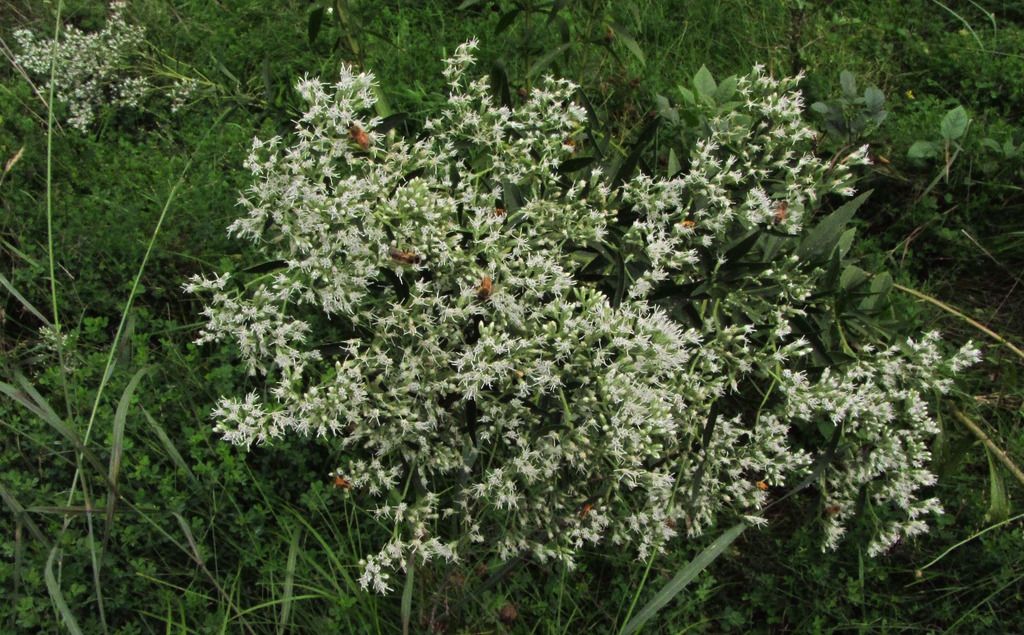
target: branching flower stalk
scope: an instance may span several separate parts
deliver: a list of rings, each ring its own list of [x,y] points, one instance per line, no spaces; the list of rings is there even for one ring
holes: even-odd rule
[[[229,227],[233,235],[252,241],[281,267],[245,285],[229,274],[194,278],[185,289],[209,297],[199,343],[232,342],[250,372],[266,379],[266,391],[222,399],[212,414],[224,439],[248,447],[295,434],[334,437],[344,459],[332,477],[394,527],[391,540],[363,562],[362,586],[387,593],[391,574],[418,561],[454,561],[479,542],[503,559],[523,554],[572,566],[581,549],[602,545],[634,549],[640,559],[702,533],[727,515],[758,522],[771,490],[803,476],[831,437],[803,433],[820,423],[842,428],[835,461],[822,478],[822,496],[829,509],[825,546],[834,546],[865,487],[882,514],[873,552],[920,531],[938,503],[916,495],[934,479],[927,470],[927,441],[935,432],[922,395],[947,387],[946,376],[978,356],[970,347],[946,360],[934,336],[872,354],[845,368],[806,373],[811,345],[794,332],[793,321],[807,313],[822,272],[795,249],[805,220],[826,193],[853,194],[850,165],[867,160],[864,148],[831,164],[813,156],[795,79],[774,80],[758,69],[736,84],[742,104],[735,113],[712,117],[685,173],[672,180],[639,175],[613,191],[610,176],[595,168],[569,177],[558,170],[581,146],[586,113],[574,103],[576,85],[547,77],[514,109],[494,103],[486,79],[468,79],[475,41],[459,47],[444,71],[451,90],[446,106],[415,141],[377,133],[372,76],[345,67],[334,84],[304,78],[296,88],[308,106],[290,139],[255,140],[246,165],[254,181],[239,200],[246,213]],[[770,230],[776,245],[756,247],[772,262],[717,299],[708,316],[748,309],[758,318],[684,323],[660,294],[667,284],[705,283],[729,261],[734,234],[741,229]],[[620,248],[631,286],[619,306],[581,273],[598,255]],[[745,405],[767,380],[774,386],[755,409]],[[629,227],[617,224],[623,204],[639,217]]]

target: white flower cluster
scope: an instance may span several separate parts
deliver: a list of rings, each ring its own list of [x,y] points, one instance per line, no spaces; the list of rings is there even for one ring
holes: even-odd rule
[[[731,222],[779,225],[788,233],[798,233],[800,216],[823,192],[849,188],[847,173],[794,150],[812,134],[799,123],[799,102],[789,79],[780,84],[758,72],[740,82],[749,109],[776,123],[749,131],[761,146],[729,138],[740,119],[717,122],[685,175],[672,182],[637,177],[625,184],[626,201],[642,215],[623,243],[630,258],[654,264],[618,306],[578,274],[593,260],[593,249],[608,251],[621,201],[599,169],[571,178],[558,170],[580,148],[585,112],[574,103],[575,85],[546,78],[514,109],[494,104],[486,80],[467,80],[474,42],[461,46],[445,69],[451,92],[446,107],[415,142],[377,131],[380,121],[365,114],[374,104],[372,77],[345,68],[334,85],[304,78],[297,87],[309,108],[297,123],[294,142],[256,140],[246,164],[255,180],[240,200],[247,214],[232,224],[231,233],[257,242],[280,267],[244,283],[228,276],[192,279],[186,290],[211,296],[200,342],[233,341],[251,372],[267,376],[267,394],[224,398],[213,413],[226,440],[251,447],[293,432],[337,437],[344,459],[333,477],[354,495],[377,501],[377,516],[395,527],[390,542],[363,563],[362,585],[387,592],[390,571],[406,567],[411,559],[453,561],[469,544],[487,542],[502,559],[524,554],[572,565],[578,551],[598,544],[631,546],[644,558],[680,535],[698,536],[726,512],[756,519],[773,488],[807,472],[819,447],[795,447],[793,421],[843,412],[842,464],[829,471],[830,501],[848,502],[857,487],[868,484],[879,501],[906,509],[917,523],[912,490],[926,483],[923,442],[931,429],[919,392],[938,375],[930,338],[905,359],[890,351],[849,371],[810,381],[784,364],[809,353],[810,346],[788,326],[815,283],[793,253],[785,252],[778,272],[758,272],[772,282],[771,310],[763,322],[687,328],[647,295],[662,278],[695,276],[677,250],[694,241],[723,256]],[[730,406],[756,370],[777,375],[780,397],[758,409]],[[771,205],[780,192],[768,183],[784,184],[792,214],[780,220]],[[889,469],[899,460],[915,462],[906,474]],[[884,412],[880,404],[895,399],[907,403]]]
[[[688,169],[675,178],[656,181],[650,178],[639,178],[626,185],[626,198],[643,216],[631,229],[626,239],[638,242],[651,266],[631,290],[633,297],[645,297],[655,285],[669,278],[682,285],[703,276],[700,249],[712,250],[716,268],[725,263],[727,250],[738,229],[769,228],[778,233],[795,235],[801,232],[806,214],[814,209],[824,194],[854,195],[854,179],[849,167],[869,163],[866,146],[833,163],[814,156],[813,142],[817,134],[803,119],[803,98],[796,88],[803,76],[776,79],[766,75],[758,65],[749,75],[737,79],[735,91],[740,104],[724,113],[699,102],[708,110],[705,133],[692,152]]]
[[[110,4],[110,12],[103,30],[86,34],[72,25],[63,25],[60,39],[55,43],[47,38],[39,38],[28,29],[20,29],[13,33],[21,49],[14,60],[29,73],[46,81],[48,88],[52,63],[55,99],[68,105],[70,113],[68,121],[72,128],[86,132],[100,110],[107,105],[132,109],[140,108],[142,100],[152,88],[149,79],[132,73],[131,63],[144,43],[145,29],[127,22],[123,14],[128,4],[123,0],[116,0]],[[176,102],[184,99],[193,84],[185,83],[173,87]]]

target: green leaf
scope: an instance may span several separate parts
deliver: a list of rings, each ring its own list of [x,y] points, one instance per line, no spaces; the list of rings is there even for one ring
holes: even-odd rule
[[[493,94],[501,106],[512,107],[511,92],[506,69],[504,63],[500,60],[495,62],[491,69],[490,78],[491,89]]]
[[[412,598],[414,585],[415,553],[407,561],[406,565],[407,569],[407,575],[403,591],[401,602],[401,613],[402,631],[403,635],[408,635],[410,631],[411,612]]]
[[[844,258],[848,253],[853,243],[856,233],[856,228],[850,228],[841,235],[837,243],[839,257]]]
[[[693,79],[693,84],[699,95],[713,102],[717,88],[717,85],[712,75],[706,66],[702,66],[695,75]]]
[[[666,177],[671,178],[681,171],[681,166],[674,149],[670,149],[668,155]]]
[[[131,399],[138,384],[149,368],[143,367],[132,376],[118,403],[113,422],[113,436],[108,467],[108,485],[112,488],[107,498],[105,520],[107,537],[110,533],[116,504],[119,497],[118,484],[121,462],[123,454],[123,444],[128,410],[131,403]]]
[[[909,149],[907,155],[911,159],[928,159],[933,158],[938,155],[938,147],[933,143],[929,141],[920,140],[913,143]]]
[[[294,581],[297,561],[297,557],[302,530],[299,528],[292,533],[286,565],[285,579],[281,601],[281,606],[280,621],[278,627],[278,635],[283,635],[287,632],[291,619],[291,610],[293,601],[294,589]]]
[[[868,280],[868,275],[864,270],[854,265],[849,265],[843,271],[840,277],[839,285],[841,290],[846,291],[850,291],[861,285]]]
[[[874,86],[870,86],[865,89],[864,94],[864,101],[867,108],[873,111],[880,110],[884,104],[884,94],[880,89]]]
[[[661,95],[655,95],[655,101],[656,109],[659,115],[663,118],[674,124],[679,124],[679,114],[677,110],[672,107],[668,99]]]
[[[494,31],[495,34],[500,34],[506,30],[511,26],[515,19],[521,11],[521,9],[517,8],[504,13],[499,20]]]
[[[48,326],[50,325],[50,321],[38,310],[23,296],[18,292],[10,281],[2,274],[0,274],[0,284],[7,288],[10,293],[31,313],[44,324]]]
[[[563,162],[556,170],[558,174],[570,174],[581,170],[589,166],[595,161],[595,157],[585,156],[583,157],[579,157],[571,158]]]
[[[830,111],[830,107],[824,102],[819,101],[812,104],[810,108],[815,112],[822,115],[827,115]]]
[[[630,635],[641,631],[644,625],[663,608],[706,568],[724,552],[743,532],[749,525],[744,522],[740,522],[729,529],[684,567],[627,623],[620,630],[619,635]]]
[[[196,483],[197,479],[190,469],[164,429],[143,407],[142,413],[162,446],[177,469],[184,473],[191,482]]]
[[[614,22],[609,24],[616,35],[616,39],[621,42],[640,64],[642,66],[646,64],[645,56],[641,48],[633,36],[624,28]]]
[[[891,275],[887,272],[882,272],[874,277],[871,282],[870,289],[870,295],[861,302],[860,309],[867,311],[875,311],[884,307],[884,303],[893,285],[893,280]]]
[[[74,635],[82,635],[82,631],[65,600],[59,584],[54,573],[54,563],[59,547],[55,545],[51,550],[45,566],[44,575],[46,587],[52,602],[57,611],[60,615],[69,631]]]
[[[322,26],[323,18],[325,14],[325,9],[322,7],[318,7],[310,13],[307,26],[308,43],[312,44],[316,41]]]
[[[720,82],[715,92],[714,99],[719,104],[723,104],[729,101],[735,94],[738,83],[738,78],[734,75],[728,77]]]
[[[612,181],[612,187],[616,188],[630,178],[640,160],[641,156],[647,145],[653,137],[657,129],[660,122],[659,118],[653,118],[641,132],[631,148],[629,153],[616,171]]]
[[[1009,517],[1011,510],[1007,491],[1004,479],[995,461],[991,452],[986,447],[986,453],[989,466],[990,494],[990,504],[987,512],[986,517],[989,522],[999,522],[1005,520]]]
[[[696,98],[693,92],[689,89],[679,85],[678,89],[683,100],[685,102],[690,105],[696,105]]]
[[[842,90],[845,96],[850,99],[855,99],[858,95],[856,80],[854,74],[847,70],[843,70],[840,74],[840,82]]]
[[[550,50],[533,64],[529,70],[528,75],[531,77],[535,77],[555,60],[559,56],[566,52],[571,47],[571,43],[567,43],[554,48]]]
[[[964,135],[970,120],[966,111],[961,105],[946,113],[941,122],[940,127],[940,132],[943,138],[948,141],[952,141],[958,139]]]
[[[802,260],[810,260],[814,261],[826,259],[837,245],[845,229],[846,224],[850,221],[855,213],[871,194],[873,190],[868,190],[845,204],[823,219],[819,224],[809,231],[796,250],[796,255]]]

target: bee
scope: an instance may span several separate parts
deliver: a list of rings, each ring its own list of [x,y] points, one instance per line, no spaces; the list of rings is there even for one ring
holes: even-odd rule
[[[668,517],[665,521],[665,525],[670,529],[675,530],[677,527],[677,522],[673,519]]]
[[[763,480],[760,480],[756,482],[756,486],[758,490],[762,491],[766,491],[769,489],[769,485]]]
[[[785,221],[788,217],[788,202],[783,201],[775,208],[774,215],[774,220],[775,224],[779,224]]]
[[[350,490],[352,485],[350,481],[343,477],[339,474],[336,474],[333,481],[333,487],[345,490]]]
[[[348,130],[350,139],[362,148],[364,151],[369,150],[370,144],[370,140],[368,134],[357,124],[354,123],[350,125]]]
[[[501,207],[495,207],[494,212],[497,217],[501,218],[505,216],[507,212],[505,208]]]
[[[837,514],[841,511],[841,506],[833,504],[826,507],[824,511],[827,516],[833,516]]]
[[[579,515],[581,519],[585,519],[590,513],[593,509],[593,505],[589,503],[585,503],[582,507]]]
[[[687,219],[680,222],[680,225],[683,229],[688,230],[695,228],[697,222]]]
[[[414,265],[421,263],[421,257],[412,251],[399,250],[399,249],[392,247],[389,251],[390,256],[394,261],[405,264],[410,264]]]
[[[577,145],[575,141],[571,138],[567,138],[563,142],[563,146],[567,147],[572,153],[577,149]]]
[[[480,300],[485,300],[489,298],[493,291],[493,283],[492,278],[488,275],[484,275],[477,289],[477,295]]]

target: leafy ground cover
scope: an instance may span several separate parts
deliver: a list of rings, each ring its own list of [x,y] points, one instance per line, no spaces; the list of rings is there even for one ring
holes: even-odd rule
[[[247,177],[240,168],[253,137],[286,133],[302,107],[293,85],[304,75],[332,76],[343,60],[374,71],[379,80],[380,113],[411,134],[444,99],[441,59],[473,35],[498,90],[529,90],[546,71],[580,82],[608,146],[650,172],[672,170],[668,151],[677,141],[649,123],[687,114],[686,89],[703,65],[717,77],[744,73],[758,61],[778,76],[802,71],[811,121],[828,133],[819,142],[822,157],[868,141],[874,162],[858,186],[875,192],[858,214],[858,263],[866,272],[889,271],[892,283],[875,288],[889,299],[867,325],[882,342],[935,326],[954,341],[985,340],[985,361],[937,404],[943,430],[935,450],[936,494],[946,509],[930,533],[875,559],[856,535],[826,556],[820,550],[821,501],[802,493],[773,508],[768,528],[747,532],[648,624],[650,632],[1014,632],[1024,610],[1019,481],[964,422],[971,422],[1016,464],[1024,454],[1019,348],[1024,330],[1019,271],[1024,270],[1024,130],[1020,125],[1024,69],[1024,15],[1017,3],[779,2],[440,2],[161,2],[140,0],[127,7],[128,22],[146,27],[145,45],[133,65],[164,85],[190,77],[197,87],[178,109],[160,92],[135,109],[104,109],[85,135],[57,123],[48,142],[45,82],[24,75],[14,61],[17,28],[52,34],[57,5],[14,1],[0,18],[7,62],[0,76],[0,252],[2,292],[0,495],[3,499],[2,629],[38,633],[78,627],[83,632],[400,632],[402,595],[376,596],[359,589],[359,563],[388,532],[328,477],[337,456],[328,442],[281,441],[272,452],[241,450],[218,440],[208,416],[220,394],[243,394],[258,386],[228,353],[193,346],[200,305],[180,290],[191,274],[260,265],[253,251],[224,235]],[[413,632],[614,632],[706,545],[672,551],[652,566],[606,552],[588,554],[572,573],[533,561],[469,561],[447,571],[420,570],[410,598]],[[62,4],[63,21],[87,33],[103,28],[106,4],[81,0]],[[39,329],[53,322],[55,308],[68,341],[59,347]],[[979,331],[963,314],[990,328],[1006,344]]]

